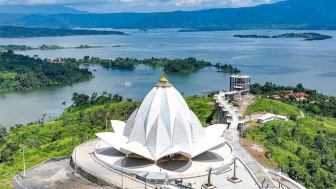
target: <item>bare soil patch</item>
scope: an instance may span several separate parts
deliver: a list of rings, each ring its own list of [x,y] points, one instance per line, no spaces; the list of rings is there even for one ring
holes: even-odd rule
[[[245,148],[249,153],[261,162],[266,165],[271,167],[275,167],[275,169],[278,165],[276,162],[271,159],[269,160],[265,155],[265,154],[267,150],[260,144],[251,140],[245,139],[246,138],[241,138],[240,141],[241,146]]]

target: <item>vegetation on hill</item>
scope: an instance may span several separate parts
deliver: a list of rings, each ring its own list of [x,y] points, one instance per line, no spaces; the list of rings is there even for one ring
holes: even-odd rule
[[[108,31],[88,30],[83,29],[79,30],[69,29],[48,28],[31,28],[25,27],[5,26],[0,26],[0,38],[10,38],[31,37],[41,37],[60,36],[64,36],[85,35],[114,35],[112,34],[119,35],[127,35],[123,32],[117,31]]]
[[[68,59],[64,63],[52,64],[44,60],[37,59],[26,56],[14,54],[12,50],[10,50],[0,54],[0,91],[21,90],[37,88],[47,86],[67,85],[75,82],[84,81],[92,78],[92,73],[85,69],[80,69],[78,64],[75,59]]]
[[[336,152],[336,119],[328,117],[311,115],[306,113],[304,118],[287,121],[277,120],[268,122],[260,126],[251,126],[246,129],[248,139],[258,142],[267,150],[267,157],[272,159],[277,162],[282,171],[287,173],[290,177],[299,182],[308,188],[318,188],[336,188],[336,166],[335,162]],[[273,100],[259,98],[257,102],[250,107],[251,112],[255,111],[257,112],[264,111],[268,112],[279,111],[285,115],[291,115],[293,111],[297,111],[296,107]],[[269,103],[275,108],[270,111],[270,107],[265,104]]]
[[[126,99],[117,94],[114,95],[104,92],[99,96],[94,92],[91,96],[84,94],[73,93],[73,106],[66,109],[62,115],[54,120],[46,120],[45,115],[39,120],[33,123],[29,123],[27,126],[17,125],[13,127],[6,133],[5,128],[0,126],[0,188],[10,188],[11,181],[15,175],[23,171],[21,146],[25,146],[26,167],[29,168],[49,158],[69,155],[73,151],[74,147],[88,140],[96,138],[95,133],[105,131],[105,115],[109,120],[113,119],[126,121],[134,110],[140,106],[140,101],[133,102],[132,99]],[[210,116],[213,108],[212,101],[213,97],[185,97],[189,106],[195,113],[201,122]],[[107,130],[112,131],[110,124]]]
[[[197,96],[187,97],[185,99],[190,109],[195,113],[202,124],[204,126],[208,126],[214,124],[213,122],[214,112],[215,107],[213,103],[213,97],[212,95],[208,95],[206,98],[205,96],[201,97]]]
[[[258,83],[251,85],[251,93],[258,95],[262,95],[263,97],[267,97],[274,99],[272,95],[279,95],[280,98],[279,101],[289,104],[293,105],[305,111],[316,115],[327,116],[336,118],[336,96],[329,96],[319,93],[315,90],[308,89],[304,88],[302,84],[298,84],[294,87],[290,86],[281,86],[274,84],[270,82],[266,82],[263,86]],[[298,97],[303,97],[303,99],[299,100]]]
[[[273,114],[286,116],[293,120],[296,120],[300,115],[300,109],[297,108],[297,107],[286,104],[279,101],[269,99],[265,98],[258,98],[258,99],[257,103],[251,104],[247,109],[245,113],[248,114],[257,112],[260,113],[273,113]]]
[[[209,66],[213,65],[209,62],[201,60],[196,60],[195,58],[191,57],[184,59],[173,59],[173,60],[166,58],[152,58],[146,59],[128,58],[130,57],[124,58],[116,58],[115,60],[107,59],[102,59],[95,57],[93,57],[85,56],[83,60],[84,65],[85,64],[99,64],[103,66],[103,67],[107,67],[115,69],[131,69],[129,70],[135,69],[135,65],[141,64],[153,67],[154,68],[164,68],[166,72],[170,72],[189,73],[195,72],[199,69]]]
[[[282,34],[273,36],[263,35],[234,35],[234,37],[243,38],[304,38],[305,41],[321,40],[330,39],[332,38],[332,36],[320,34],[318,33],[296,33],[298,34],[292,33],[288,33],[286,34]]]

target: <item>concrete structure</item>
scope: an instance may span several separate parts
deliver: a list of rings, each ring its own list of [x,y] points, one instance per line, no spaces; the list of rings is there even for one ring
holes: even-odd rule
[[[274,120],[278,117],[274,114],[268,113],[264,115],[263,116],[258,118],[258,123],[262,124],[272,120]]]
[[[207,171],[209,167],[212,167],[214,171],[220,171],[224,167],[230,165],[234,159],[234,155],[230,143],[225,143],[218,147],[214,148],[195,157],[189,160],[182,161],[178,161],[154,162],[144,159],[125,157],[125,155],[119,152],[115,149],[106,144],[105,145],[103,141],[99,141],[91,150],[95,151],[93,155],[97,162],[111,169],[133,174],[141,180],[145,180],[144,175],[146,175],[146,179],[148,183],[159,184],[163,184],[167,178],[170,180],[190,178],[191,177],[197,177],[207,175]]]
[[[101,188],[110,189],[114,188],[101,182],[97,184],[89,182],[88,180],[79,177],[74,172],[70,165],[70,156],[66,157],[52,158],[45,161],[29,169],[26,173],[26,177],[22,177],[23,173],[18,175],[13,179],[12,186],[15,189],[27,189],[36,188],[40,189],[59,188],[70,188],[93,189],[103,189]]]
[[[261,124],[265,123],[269,121],[275,120],[276,119],[280,119],[286,121],[288,121],[288,117],[280,115],[270,114],[272,113],[268,113],[266,114],[265,114],[260,117],[259,117],[257,122]]]
[[[231,76],[230,77],[230,91],[239,91],[244,95],[248,93],[250,89],[250,76],[242,75],[233,75]]]
[[[228,124],[228,128],[236,130],[240,130],[245,123],[246,122],[242,119],[242,115],[238,115],[237,113],[237,109],[234,108],[232,104],[229,103],[230,97],[232,97],[231,95],[235,93],[236,92],[218,92],[220,93],[214,95],[215,105],[215,109],[214,122],[217,124]]]
[[[149,183],[162,185],[168,180],[182,179],[207,175],[207,170],[211,167],[214,172],[222,171],[224,167],[230,166],[235,158],[234,153],[230,144],[226,142],[222,135],[227,126],[226,124],[216,124],[204,128],[194,113],[190,109],[182,96],[164,76],[147,95],[139,108],[134,111],[126,123],[118,120],[112,120],[111,122],[114,132],[95,133],[101,141],[91,145],[87,153],[92,152],[92,157],[98,163],[112,170],[120,171],[129,174],[135,174],[138,179]],[[85,152],[86,148],[78,149],[77,147],[76,151]]]

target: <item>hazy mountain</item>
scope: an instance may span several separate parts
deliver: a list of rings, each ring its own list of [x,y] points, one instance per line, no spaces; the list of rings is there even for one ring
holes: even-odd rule
[[[331,28],[335,27],[336,13],[336,0],[289,0],[280,2],[273,4],[267,4],[254,7],[238,8],[228,8],[193,11],[160,12],[156,13],[125,13],[103,14],[73,14],[29,15],[24,17],[16,18],[6,22],[13,25],[34,26],[76,27],[100,27],[123,28],[185,28],[236,29],[263,28],[277,28],[281,27],[295,29],[318,29]]]
[[[0,13],[20,14],[58,14],[62,13],[77,14],[83,14],[88,13],[88,12],[76,10],[76,9],[71,8],[61,5],[1,5],[0,8]]]

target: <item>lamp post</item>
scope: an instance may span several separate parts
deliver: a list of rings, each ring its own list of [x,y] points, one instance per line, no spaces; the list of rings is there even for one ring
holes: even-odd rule
[[[26,178],[27,177],[25,171],[26,173],[25,164],[25,158],[24,149],[24,145],[22,146],[23,154],[23,166],[24,170],[23,174],[23,178]]]
[[[74,171],[76,174],[76,168],[77,168],[76,164],[77,166],[76,157],[76,137],[74,140],[75,147],[74,150]]]
[[[123,172],[122,171],[123,167],[122,163],[123,165],[123,162],[124,158],[121,162],[121,189],[123,189]]]
[[[149,173],[147,173],[144,175],[145,181],[145,189],[147,189],[147,183],[146,180],[147,182],[147,177]]]
[[[106,133],[107,131],[107,113],[106,115]]]

